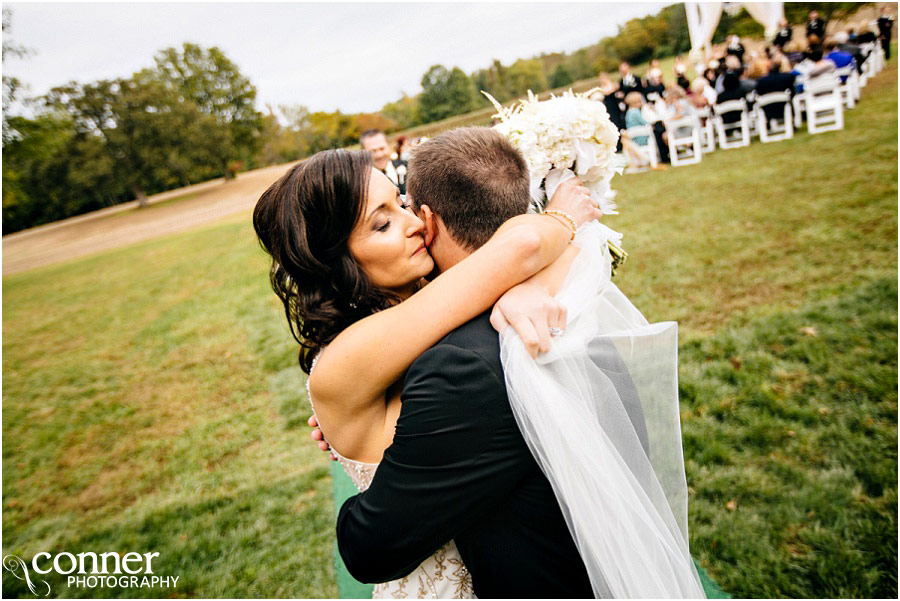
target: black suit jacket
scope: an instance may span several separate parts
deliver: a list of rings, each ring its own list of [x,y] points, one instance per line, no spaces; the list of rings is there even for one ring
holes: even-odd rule
[[[773,45],[780,48],[790,42],[792,38],[792,28],[790,26],[783,28],[779,29],[773,41]]]
[[[756,87],[756,91],[759,96],[773,92],[779,92],[786,91],[793,97],[795,77],[794,73],[778,73],[771,73],[757,80]],[[768,119],[784,119],[784,103],[774,103],[762,107]]]
[[[452,538],[472,576],[475,594],[482,598],[593,598],[590,581],[550,485],[533,458],[520,433],[509,405],[499,353],[499,341],[486,312],[454,331],[412,363],[402,389],[403,404],[392,445],[386,451],[369,490],[347,500],[339,512],[337,527],[338,548],[351,575],[364,582],[382,582],[402,577]]]
[[[642,96],[645,94],[643,83],[640,78],[632,74],[633,78],[633,81],[626,84],[624,79],[620,80],[619,85],[619,91],[623,100],[626,95],[633,91],[641,92]]]
[[[820,43],[825,41],[826,21],[820,18],[819,18],[815,20],[808,20],[806,26],[806,36],[816,35],[820,39]]]

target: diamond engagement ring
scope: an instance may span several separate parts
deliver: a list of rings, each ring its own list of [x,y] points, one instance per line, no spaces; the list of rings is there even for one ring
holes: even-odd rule
[[[564,334],[564,330],[563,328],[555,327],[549,327],[549,332],[551,336],[552,337],[556,337],[560,336]]]

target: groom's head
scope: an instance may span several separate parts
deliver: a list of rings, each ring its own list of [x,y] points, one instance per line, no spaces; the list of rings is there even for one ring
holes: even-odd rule
[[[525,160],[506,138],[497,132],[484,127],[468,127],[445,132],[416,147],[409,163],[407,189],[414,208],[426,224],[426,243],[439,270],[444,271],[484,244],[506,219],[526,212],[529,205],[529,172]]]

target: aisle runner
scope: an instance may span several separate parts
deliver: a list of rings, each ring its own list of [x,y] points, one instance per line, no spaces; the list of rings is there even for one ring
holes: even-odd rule
[[[374,585],[364,584],[356,581],[348,572],[341,558],[335,542],[334,556],[335,572],[340,598],[358,599],[371,598]],[[354,484],[338,462],[330,461],[336,514],[345,500],[358,492]],[[704,590],[708,599],[727,599],[732,598],[718,586],[695,560],[695,561]]]
[[[340,598],[357,599],[371,599],[374,585],[359,583],[348,572],[341,557],[335,541],[334,550],[334,556],[335,572]],[[333,493],[336,515],[345,500],[359,492],[338,461],[330,461],[333,485]]]

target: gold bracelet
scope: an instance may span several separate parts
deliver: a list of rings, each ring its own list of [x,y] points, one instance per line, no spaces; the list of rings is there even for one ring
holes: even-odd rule
[[[569,214],[565,212],[556,210],[547,210],[542,213],[543,215],[547,215],[555,218],[558,217],[565,219],[568,223],[566,223],[558,219],[557,220],[564,225],[571,228],[571,236],[570,241],[573,240],[576,234],[577,226],[575,219]]]

